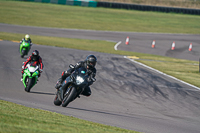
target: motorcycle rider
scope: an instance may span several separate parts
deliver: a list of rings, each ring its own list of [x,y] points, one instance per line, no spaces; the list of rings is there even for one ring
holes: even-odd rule
[[[20,46],[23,41],[30,43],[30,46],[32,46],[32,41],[29,35],[27,33],[24,38],[20,41]]]
[[[62,78],[59,78],[55,86],[55,87],[57,90],[58,92],[58,89],[62,86],[62,82],[69,76],[70,76],[72,72],[76,69],[80,68],[81,67],[85,67],[88,71],[89,76],[90,76],[89,80],[89,84],[82,93],[82,95],[86,96],[90,96],[91,94],[91,90],[89,86],[93,84],[94,81],[95,83],[96,70],[95,66],[97,61],[97,58],[93,55],[88,55],[85,61],[80,61],[77,63],[76,64],[74,68],[71,68],[66,71],[63,71],[61,77]]]
[[[25,66],[30,62],[32,62],[40,66],[38,78],[39,78],[41,73],[42,73],[43,69],[44,66],[42,62],[42,58],[40,57],[39,52],[38,50],[33,50],[32,54],[30,55],[24,63],[22,67],[22,72],[21,70],[22,75],[21,82],[23,78],[24,69],[28,68]]]

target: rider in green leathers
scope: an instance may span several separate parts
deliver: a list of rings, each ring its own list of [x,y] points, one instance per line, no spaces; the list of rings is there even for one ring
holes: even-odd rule
[[[30,43],[30,46],[32,46],[32,41],[29,35],[27,33],[24,38],[20,41],[20,45],[23,41]]]

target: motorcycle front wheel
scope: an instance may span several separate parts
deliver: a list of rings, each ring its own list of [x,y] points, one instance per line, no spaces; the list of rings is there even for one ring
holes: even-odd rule
[[[26,51],[24,50],[22,50],[21,53],[22,53],[21,57],[22,59],[25,55]]]
[[[77,91],[75,87],[72,87],[71,90],[68,95],[65,96],[62,102],[62,107],[66,107],[72,100],[73,102],[73,100],[77,94]]]
[[[36,78],[28,78],[27,87],[26,85],[25,91],[30,92],[30,90],[32,87],[34,83],[35,79]]]

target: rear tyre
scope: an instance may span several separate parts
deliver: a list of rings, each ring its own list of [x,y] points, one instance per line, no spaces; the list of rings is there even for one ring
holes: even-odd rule
[[[77,95],[77,91],[74,86],[73,88],[72,86],[72,88],[68,95],[64,97],[63,101],[62,102],[62,107],[66,107],[75,97]]]
[[[63,103],[58,99],[58,95],[56,95],[54,99],[54,105],[59,106]]]

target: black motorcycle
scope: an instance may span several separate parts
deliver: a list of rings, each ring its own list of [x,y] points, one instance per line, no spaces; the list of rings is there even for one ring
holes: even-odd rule
[[[83,67],[81,67],[79,68],[74,70],[74,72],[63,81],[62,85],[57,92],[54,100],[54,104],[57,106],[60,106],[62,104],[63,107],[65,107],[71,102],[77,98],[84,90],[88,85],[88,81],[90,80],[94,81],[97,80],[93,78],[91,79],[88,74],[87,69]],[[74,66],[70,64],[69,68],[74,68]]]

